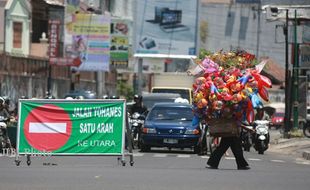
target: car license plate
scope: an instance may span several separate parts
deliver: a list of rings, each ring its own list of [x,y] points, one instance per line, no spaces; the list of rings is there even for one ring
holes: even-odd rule
[[[178,142],[178,140],[176,139],[164,139],[163,142],[169,144],[177,144]]]

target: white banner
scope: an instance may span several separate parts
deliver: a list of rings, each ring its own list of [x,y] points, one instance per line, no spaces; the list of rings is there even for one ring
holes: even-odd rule
[[[198,0],[149,0],[147,1],[137,1],[136,21],[135,51],[136,54],[153,54],[176,55],[196,55],[196,42],[198,33],[197,30],[197,20],[198,10],[197,6]]]

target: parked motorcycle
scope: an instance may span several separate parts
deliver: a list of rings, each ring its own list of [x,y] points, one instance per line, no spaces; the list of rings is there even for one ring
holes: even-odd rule
[[[6,123],[10,120],[7,118],[2,117],[4,116],[0,116],[0,153],[3,153],[4,149],[11,148],[12,148],[10,140],[8,134],[7,128],[7,124]]]
[[[131,130],[132,138],[133,148],[138,147],[136,148],[140,148],[140,139],[141,129],[144,123],[145,117],[145,116],[137,112],[136,112],[132,114],[129,119],[129,122]]]
[[[253,130],[253,126],[250,125],[246,125],[244,126],[250,130],[247,130],[243,128],[241,128],[241,135],[240,133],[241,137],[242,146],[244,150],[245,151],[250,152],[250,149],[253,143],[253,139],[252,141],[253,136],[251,132],[249,131],[252,130]]]
[[[256,151],[258,151],[259,154],[264,154],[264,150],[265,151],[268,149],[269,145],[270,138],[269,127],[269,121],[267,120],[256,120],[255,122],[254,120],[255,127],[255,131],[256,131],[254,135],[254,147]]]

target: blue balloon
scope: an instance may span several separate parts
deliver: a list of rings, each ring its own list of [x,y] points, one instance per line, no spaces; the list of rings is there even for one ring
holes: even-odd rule
[[[263,104],[260,99],[257,95],[256,93],[252,93],[251,96],[251,101],[254,109],[255,107],[255,109],[258,108],[263,107]]]
[[[192,120],[192,126],[196,126],[200,124],[199,123],[200,121],[198,116],[194,115],[194,116]]]

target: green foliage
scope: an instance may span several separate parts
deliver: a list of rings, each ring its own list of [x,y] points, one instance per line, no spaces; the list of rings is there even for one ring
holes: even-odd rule
[[[199,59],[203,60],[206,56],[210,55],[213,53],[211,51],[201,48],[199,52],[199,57],[198,55]]]
[[[120,80],[118,81],[117,82],[117,93],[120,97],[124,97],[127,100],[131,100],[134,95],[133,87],[126,82],[127,81]]]
[[[200,22],[200,37],[202,44],[205,44],[207,38],[208,32],[208,25],[207,21],[204,20]]]

